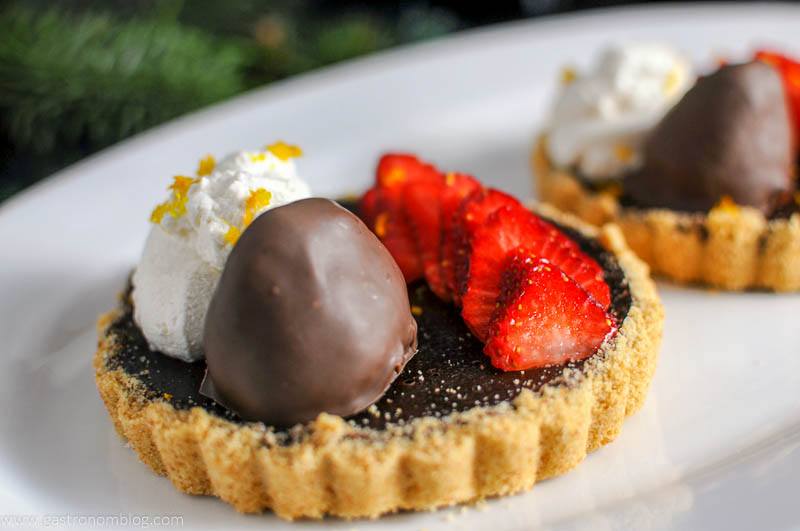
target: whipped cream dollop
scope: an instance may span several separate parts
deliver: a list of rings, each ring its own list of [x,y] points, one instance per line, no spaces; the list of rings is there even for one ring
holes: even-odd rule
[[[653,43],[633,43],[613,46],[604,51],[592,69],[583,74],[567,68],[562,75],[562,89],[555,102],[546,131],[546,150],[553,164],[563,168],[576,168],[584,177],[597,180],[615,177],[641,165],[641,149],[643,138],[692,85],[694,78],[689,62],[677,51],[667,46]]]
[[[310,196],[309,186],[298,176],[293,159],[301,155],[300,148],[279,142],[266,147],[264,151],[242,151],[228,155],[217,164],[211,156],[200,161],[196,176],[175,176],[167,200],[156,206],[151,215],[153,225],[132,280],[133,288],[134,317],[152,349],[186,361],[194,361],[203,358],[202,341],[204,323],[207,310],[230,252],[241,234],[255,218],[266,211]]]

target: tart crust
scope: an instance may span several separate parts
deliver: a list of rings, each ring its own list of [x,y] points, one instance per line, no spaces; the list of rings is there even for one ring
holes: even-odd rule
[[[297,431],[291,441],[281,441],[276,433],[260,423],[234,423],[198,407],[180,411],[163,399],[148,397],[141,381],[119,369],[110,369],[105,361],[114,353],[116,337],[108,331],[121,310],[101,315],[98,324],[99,341],[94,363],[97,387],[119,435],[128,441],[142,461],[157,473],[168,477],[178,489],[189,494],[215,495],[246,514],[270,509],[283,519],[316,518],[331,515],[347,518],[374,517],[401,510],[422,510],[519,492],[531,488],[537,481],[561,474],[576,466],[590,452],[612,441],[618,434],[624,419],[642,407],[655,368],[663,324],[663,310],[647,267],[628,248],[620,230],[612,225],[597,229],[544,205],[540,210],[549,217],[597,238],[616,257],[629,284],[633,303],[616,336],[607,342],[580,370],[566,368],[557,385],[547,384],[535,393],[526,389],[512,401],[488,407],[477,407],[442,418],[426,417],[415,419],[405,426],[380,431],[354,427],[340,417],[324,414]]]
[[[717,207],[706,213],[689,213],[663,209],[642,209],[621,206],[614,193],[593,191],[582,185],[577,177],[552,165],[545,151],[545,137],[541,136],[532,152],[531,163],[539,198],[596,226],[611,222],[620,226],[631,249],[652,268],[653,272],[681,283],[699,283],[727,290],[764,289],[779,292],[800,290],[800,213],[795,213],[786,219],[768,219],[758,210],[748,207]]]

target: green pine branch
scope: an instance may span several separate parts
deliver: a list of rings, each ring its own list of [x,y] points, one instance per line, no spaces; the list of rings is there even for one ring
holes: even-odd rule
[[[189,29],[171,21],[145,19],[124,21],[102,14],[70,15],[56,9],[40,12],[13,6],[0,14],[0,124],[14,144],[21,148],[43,151],[50,149],[56,142],[73,144],[84,141],[94,145],[105,145],[178,115],[238,93],[245,88],[244,72],[255,58],[250,46],[213,37],[199,30]]]
[[[423,39],[449,32],[457,26],[457,20],[446,12],[414,7],[404,8],[396,19],[376,17],[364,10],[323,16],[297,0],[250,0],[233,9],[229,3],[200,0],[185,3],[175,0],[166,13],[150,11],[149,17],[129,19],[88,10],[77,14],[54,8],[43,11],[26,7],[20,2],[0,12],[0,135],[7,137],[17,149],[40,153],[79,145],[92,151],[178,115],[231,96],[253,85],[270,81],[405,42]],[[210,30],[221,25],[228,29],[220,36]]]

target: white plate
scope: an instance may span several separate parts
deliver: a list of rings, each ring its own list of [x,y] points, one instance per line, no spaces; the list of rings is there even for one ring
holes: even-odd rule
[[[161,198],[170,175],[192,170],[201,155],[260,145],[278,138],[300,143],[307,152],[299,167],[320,195],[360,190],[370,179],[377,154],[388,149],[413,150],[447,168],[473,172],[486,181],[523,196],[530,191],[526,157],[562,64],[583,61],[609,40],[663,39],[679,46],[699,61],[710,62],[721,53],[743,53],[766,41],[799,52],[800,10],[785,5],[713,6],[603,11],[481,30],[328,69],[252,93],[153,130],[76,165],[0,207],[0,472],[0,515],[182,515],[184,528],[248,527],[290,529],[319,527],[316,523],[287,524],[270,515],[244,517],[216,499],[182,496],[165,480],[152,474],[116,436],[95,389],[90,362],[95,346],[94,317],[110,308],[136,260],[146,234],[148,211]],[[711,293],[661,284],[667,317],[662,356],[646,408],[628,421],[618,441],[592,455],[571,474],[539,484],[532,492],[490,502],[484,507],[392,516],[375,522],[324,522],[337,529],[529,529],[533,527],[611,529],[788,528],[800,526],[797,472],[800,468],[800,295]]]

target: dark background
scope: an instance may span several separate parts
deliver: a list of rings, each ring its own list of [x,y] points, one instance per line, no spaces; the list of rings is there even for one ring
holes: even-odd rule
[[[333,0],[61,0],[0,1],[0,202],[42,178],[86,156],[156,124],[255,87],[308,70],[402,44],[436,38],[449,33],[488,24],[592,8],[637,3],[623,0],[494,0],[488,1],[444,0],[394,2]]]

